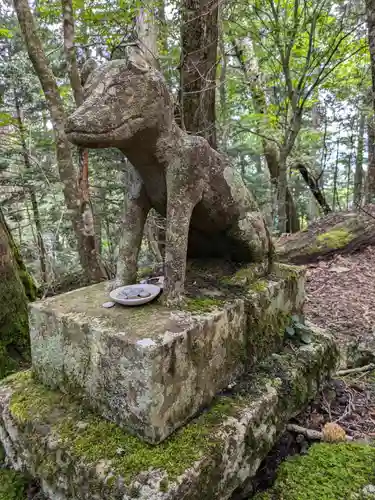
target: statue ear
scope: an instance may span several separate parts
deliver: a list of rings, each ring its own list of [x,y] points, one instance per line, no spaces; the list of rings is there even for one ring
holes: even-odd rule
[[[128,60],[127,65],[128,69],[137,74],[146,74],[149,70],[149,66],[147,62],[143,56],[142,52],[138,45],[134,45],[129,48],[128,53]]]
[[[84,64],[81,70],[81,85],[84,86],[88,79],[90,75],[98,66],[97,62],[93,59],[89,58]]]
[[[139,74],[143,74],[147,73],[149,68],[148,67],[145,63],[141,63],[141,65],[137,60],[137,62],[130,60],[129,59],[128,65],[128,69],[132,70],[135,73]]]

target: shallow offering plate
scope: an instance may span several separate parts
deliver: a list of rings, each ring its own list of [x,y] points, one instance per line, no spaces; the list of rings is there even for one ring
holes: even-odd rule
[[[159,286],[148,284],[136,284],[120,287],[115,289],[110,292],[110,296],[112,300],[120,304],[128,306],[132,306],[141,305],[149,302],[153,300],[160,294],[161,290]]]

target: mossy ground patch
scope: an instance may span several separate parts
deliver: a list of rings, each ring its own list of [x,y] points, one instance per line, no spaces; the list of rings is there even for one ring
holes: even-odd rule
[[[0,469],[0,500],[26,500],[27,497],[26,492],[28,481],[26,477],[19,473],[12,470],[6,469]]]
[[[319,443],[312,446],[307,456],[299,456],[288,460],[282,464],[279,470],[276,482],[273,488],[267,492],[255,496],[256,500],[345,500],[361,498],[360,494],[363,487],[369,484],[375,484],[375,447],[367,445],[342,443],[334,444]]]

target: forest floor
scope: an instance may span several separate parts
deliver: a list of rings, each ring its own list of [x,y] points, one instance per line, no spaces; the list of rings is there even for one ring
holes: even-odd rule
[[[348,255],[338,255],[328,261],[321,261],[307,266],[306,297],[305,313],[307,319],[334,334],[339,343],[345,366],[345,355],[348,345],[359,339],[375,339],[375,247],[368,247],[360,252]],[[375,440],[375,371],[370,372],[356,373],[334,378],[308,407],[292,422],[305,428],[320,431],[327,422],[334,422],[338,424],[355,440],[370,442]],[[297,454],[305,454],[312,443],[303,436],[289,432],[285,432],[263,463],[257,474],[254,485],[258,492],[270,487],[273,483],[280,463],[288,457]]]

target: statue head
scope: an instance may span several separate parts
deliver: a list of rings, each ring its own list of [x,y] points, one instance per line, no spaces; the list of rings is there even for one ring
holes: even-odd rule
[[[78,146],[92,148],[125,147],[136,137],[157,136],[160,131],[171,128],[173,120],[173,108],[172,99],[162,75],[158,72],[144,64],[138,63],[133,60],[115,60],[98,67],[90,59],[82,69],[81,79],[84,84],[84,103],[68,118],[65,129],[69,140]]]

